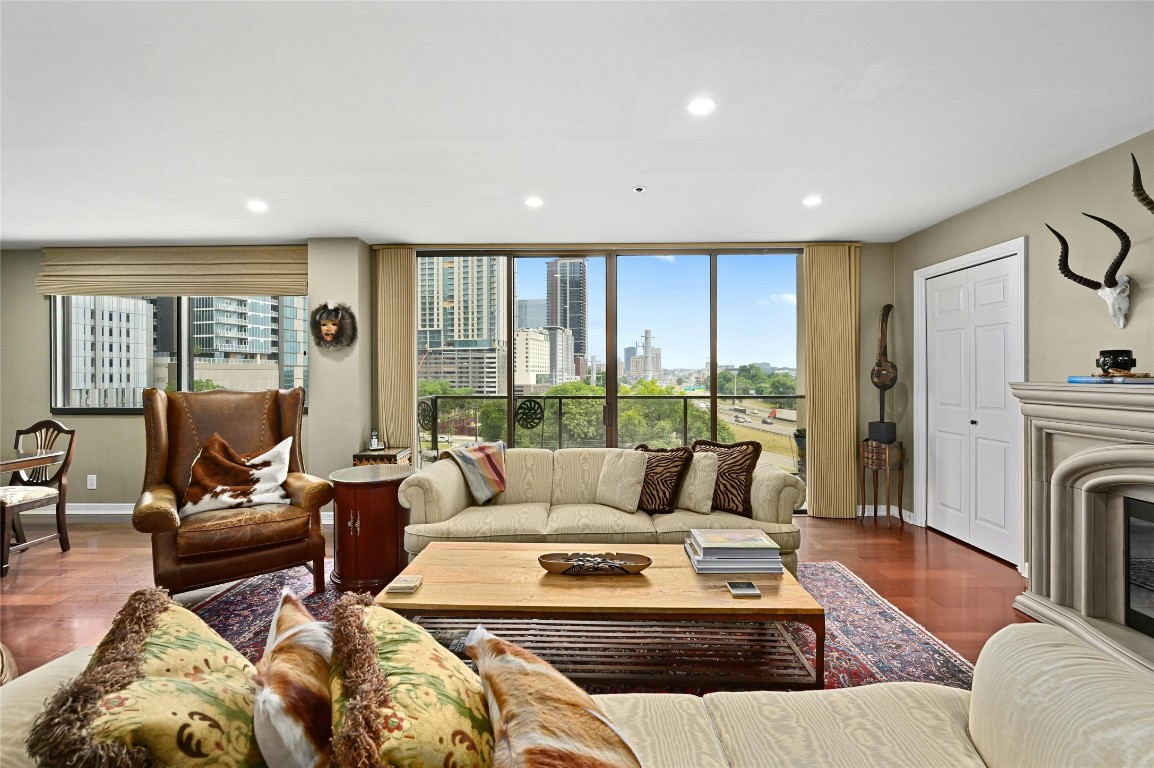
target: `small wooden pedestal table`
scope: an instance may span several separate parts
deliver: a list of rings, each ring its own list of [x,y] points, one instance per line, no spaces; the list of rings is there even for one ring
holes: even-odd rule
[[[409,465],[373,464],[342,469],[332,473],[328,478],[334,485],[334,568],[330,578],[337,590],[378,592],[404,568],[408,558],[403,546],[404,529],[408,521],[408,512],[398,504],[397,492],[400,483],[414,471]]]
[[[696,574],[681,545],[460,542],[431,542],[405,569],[404,574],[424,576],[422,585],[413,594],[379,593],[376,603],[416,620],[443,644],[463,653],[463,637],[483,619],[487,629],[538,654],[575,682],[588,684],[739,689],[824,687],[825,609],[787,572],[780,574]],[[547,573],[537,562],[539,554],[607,551],[616,551],[650,557],[654,563],[640,574],[570,576]],[[798,622],[814,631],[813,664],[781,622]],[[752,580],[763,594],[759,599],[733,598],[725,584],[726,580]]]
[[[903,463],[903,450],[901,441],[887,444],[866,439],[860,442],[859,453],[859,480],[862,512],[858,522],[864,522],[865,514],[865,478],[867,470],[873,471],[873,515],[876,524],[878,501],[878,471],[885,472],[885,497],[887,526],[891,525],[890,517],[891,497],[891,475],[896,473],[898,484],[897,488],[898,516],[903,528],[904,520],[902,515],[901,506],[904,488]]]

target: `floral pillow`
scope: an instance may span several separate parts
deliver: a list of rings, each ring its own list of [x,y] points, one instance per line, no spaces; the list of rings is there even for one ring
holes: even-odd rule
[[[492,764],[493,736],[480,679],[466,665],[419,626],[389,610],[373,604],[371,596],[348,593],[339,600],[333,615],[333,653],[331,676],[333,711],[333,755],[335,764],[346,766],[393,765],[409,768],[485,768]]]
[[[253,665],[194,614],[170,600],[165,589],[151,588],[136,591],[121,609],[85,671],[55,694],[34,724],[28,739],[28,753],[42,766],[136,766],[153,764],[180,767],[207,766],[254,768],[265,765],[253,733]]]

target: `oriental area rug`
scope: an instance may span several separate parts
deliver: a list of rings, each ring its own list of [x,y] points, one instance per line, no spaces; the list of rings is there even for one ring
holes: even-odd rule
[[[835,561],[803,562],[798,564],[800,584],[826,609],[826,688],[850,687],[890,681],[930,682],[969,690],[973,667],[968,661],[882,597],[845,566]],[[327,621],[340,594],[329,584],[325,592],[310,596],[312,575],[302,567],[243,580],[191,608],[194,612],[254,663],[262,654],[270,621],[284,586],[300,596],[315,618]],[[788,623],[784,624],[801,650],[812,658],[814,639],[808,628]],[[332,560],[326,561],[326,571],[332,570]]]

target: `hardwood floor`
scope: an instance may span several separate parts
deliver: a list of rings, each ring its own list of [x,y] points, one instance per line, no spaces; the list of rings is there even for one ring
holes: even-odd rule
[[[1031,621],[1011,608],[1012,599],[1025,588],[1025,582],[1013,567],[935,532],[908,525],[903,529],[894,524],[818,519],[799,516],[794,519],[802,529],[801,560],[839,560],[891,602],[972,662],[990,635],[1007,624]],[[129,523],[88,523],[76,521],[69,525],[72,550],[63,554],[52,541],[12,555],[10,573],[0,581],[0,640],[11,649],[20,672],[28,671],[78,647],[96,643],[109,628],[112,618],[132,591],[152,584],[150,538],[133,530]],[[38,535],[37,524],[28,524],[30,537]]]

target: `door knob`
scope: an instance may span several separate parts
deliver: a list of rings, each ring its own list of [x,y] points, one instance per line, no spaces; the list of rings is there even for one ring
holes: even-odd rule
[[[971,425],[976,425],[979,423],[975,420],[971,419],[970,422]]]

